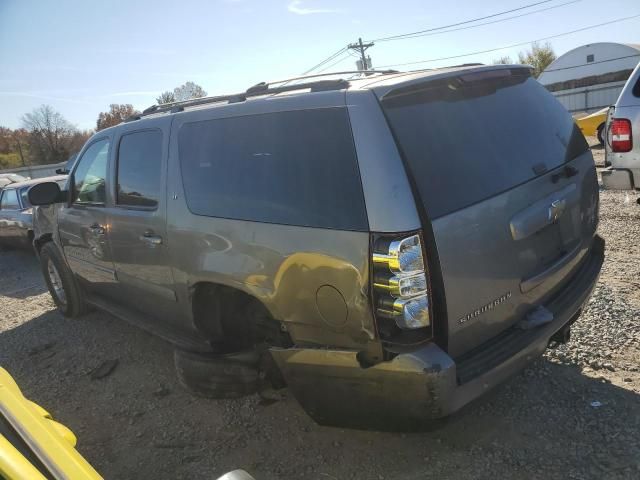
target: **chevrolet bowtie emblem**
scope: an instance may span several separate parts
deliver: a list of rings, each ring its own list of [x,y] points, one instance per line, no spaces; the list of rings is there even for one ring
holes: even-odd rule
[[[566,206],[566,199],[560,199],[552,202],[548,210],[548,220],[552,223],[554,223],[561,217],[565,210]]]

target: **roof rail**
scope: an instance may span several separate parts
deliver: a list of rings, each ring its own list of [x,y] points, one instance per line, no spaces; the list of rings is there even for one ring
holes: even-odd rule
[[[349,86],[349,82],[344,79],[340,79],[328,80],[326,79],[289,85],[286,83],[296,80],[346,74],[365,73],[362,71],[343,71],[338,72],[305,76],[269,82],[261,82],[247,89],[245,92],[233,94],[198,98],[158,105],[153,105],[144,110],[140,115],[130,117],[127,121],[137,120],[145,116],[158,113],[168,112],[175,113],[184,110],[185,107],[189,107],[226,101],[230,103],[242,102],[251,97],[305,89],[310,89],[314,92],[321,91],[338,90]],[[385,70],[377,71],[371,70],[366,73],[374,73],[383,74],[398,73],[394,70]],[[283,84],[278,86],[271,85]]]

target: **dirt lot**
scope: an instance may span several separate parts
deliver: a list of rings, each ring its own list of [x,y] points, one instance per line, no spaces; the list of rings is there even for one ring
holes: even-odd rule
[[[78,321],[64,319],[55,310],[41,278],[36,259],[27,252],[0,252],[0,364],[10,371],[30,398],[42,404],[79,436],[79,449],[107,479],[211,479],[233,468],[245,468],[260,480],[280,478],[338,479],[470,479],[523,478],[565,479],[640,478],[640,209],[632,195],[602,191],[600,232],[608,242],[606,263],[599,284],[587,310],[575,326],[571,344],[549,352],[534,365],[459,413],[436,431],[417,434],[395,434],[344,430],[316,426],[284,389],[278,402],[266,401],[257,395],[243,400],[211,401],[192,397],[181,389],[174,377],[171,348],[166,343],[104,313],[95,312]],[[114,371],[100,379],[92,379],[91,372],[106,361],[117,361]]]

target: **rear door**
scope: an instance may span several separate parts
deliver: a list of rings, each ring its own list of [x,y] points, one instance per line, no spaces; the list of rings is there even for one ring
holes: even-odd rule
[[[565,285],[590,245],[596,229],[598,194],[594,163],[583,136],[564,107],[522,68],[484,68],[422,83],[415,83],[384,93],[382,104],[413,182],[424,222],[432,224],[446,298],[449,352],[455,357],[486,341],[520,320]]]
[[[116,141],[114,181],[114,207],[109,209],[110,239],[111,250],[120,290],[119,301],[132,309],[137,310],[155,319],[173,319],[176,315],[177,306],[169,257],[166,233],[166,162],[168,147],[170,117],[146,121],[142,129],[137,123],[123,126]]]

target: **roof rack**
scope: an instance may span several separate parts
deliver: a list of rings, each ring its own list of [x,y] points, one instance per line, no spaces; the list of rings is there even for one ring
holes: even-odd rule
[[[189,107],[221,102],[226,101],[229,103],[233,103],[245,101],[249,97],[280,93],[304,89],[309,89],[313,92],[335,90],[345,88],[349,86],[349,81],[342,79],[328,80],[326,79],[289,85],[287,83],[297,80],[337,75],[364,73],[363,71],[342,71],[338,72],[290,78],[290,79],[259,83],[247,89],[245,92],[233,94],[198,98],[158,105],[153,105],[144,110],[141,114],[132,116],[126,119],[125,122],[137,120],[148,115],[167,112],[174,113],[184,110],[185,107]],[[384,74],[399,73],[394,70],[371,70],[365,73]],[[278,86],[271,85],[283,84]]]

